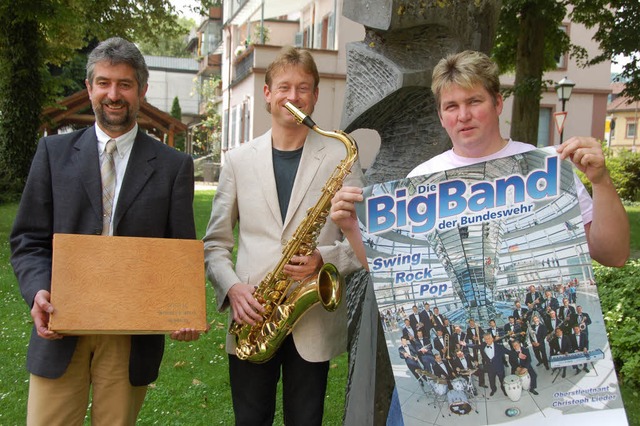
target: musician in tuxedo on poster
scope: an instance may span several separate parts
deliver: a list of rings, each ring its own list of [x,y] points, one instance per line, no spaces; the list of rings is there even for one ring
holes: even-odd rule
[[[515,307],[513,311],[513,315],[516,320],[525,320],[528,310],[527,308],[521,306],[521,302],[519,300],[515,300]]]
[[[494,319],[489,320],[489,327],[486,331],[491,333],[494,339],[499,339],[501,336],[500,330],[498,328]]]
[[[559,304],[556,298],[552,296],[552,291],[548,290],[546,291],[545,292],[545,297],[542,303],[542,306],[545,312],[547,312],[547,313],[552,310],[557,311]]]
[[[555,330],[555,338],[552,339],[550,343],[550,355],[564,355],[568,354],[571,350],[571,343],[569,337],[565,336],[561,327],[557,327]],[[566,374],[566,366],[564,367],[560,367],[562,370],[562,377],[565,378]]]
[[[424,337],[422,330],[420,328],[417,333],[415,340],[413,342],[413,346],[417,353],[417,355],[425,370],[432,371],[432,366],[435,361],[434,355],[432,351],[432,345],[428,338]]]
[[[504,325],[503,329],[506,335],[509,336],[509,342],[511,346],[514,340],[520,341],[523,336],[521,335],[522,329],[520,325],[516,323],[514,316],[508,316],[508,323]]]
[[[482,337],[484,334],[484,330],[480,326],[476,324],[474,319],[472,317],[468,322],[468,326],[466,334],[467,338],[467,346],[472,348],[471,354],[474,361],[479,361],[479,350],[482,343]]]
[[[506,397],[507,395],[504,386],[505,371],[504,360],[507,351],[503,345],[495,342],[493,336],[490,332],[486,332],[483,337],[484,343],[482,346],[480,353],[483,359],[483,365],[488,375],[491,389],[490,396],[493,396],[497,390],[496,381],[496,377],[499,380],[501,389]]]
[[[529,287],[529,291],[526,296],[525,298],[525,302],[528,307],[530,303],[535,306],[540,304],[542,298],[542,294],[538,291],[537,291],[535,286],[534,285],[530,285]]]
[[[469,372],[475,370],[473,374],[478,378],[479,383],[478,383],[480,387],[486,388],[485,381],[485,377],[483,369],[479,366],[477,362],[473,360],[470,354],[466,353],[461,350],[457,350],[455,356],[451,361],[451,365],[456,375],[460,376],[462,372],[467,371]]]
[[[433,365],[433,374],[438,377],[442,379],[446,379],[449,389],[451,389],[451,380],[455,378],[455,373],[454,375],[453,369],[448,361],[445,356],[440,353],[435,353],[435,361]]]
[[[582,306],[578,305],[576,308],[576,316],[575,314],[576,321],[576,325],[580,326],[583,332],[587,334],[588,337],[588,327],[592,322],[592,321],[589,314],[584,312]]]
[[[549,363],[546,350],[546,345],[548,332],[544,323],[540,320],[540,316],[536,315],[533,318],[533,322],[529,331],[529,336],[533,349],[534,355],[538,361],[537,366],[544,364],[546,370],[549,370]]]
[[[565,327],[565,331],[573,327],[575,321],[575,317],[576,311],[574,307],[569,304],[569,299],[565,297],[563,300],[563,306],[557,310],[558,315],[558,319],[562,320]]]
[[[398,350],[400,358],[404,359],[406,365],[414,376],[418,380],[421,385],[423,384],[422,379],[420,375],[416,370],[421,368],[421,366],[418,361],[418,355],[414,347],[410,343],[408,339],[404,337],[401,337],[401,344]]]
[[[412,313],[409,315],[410,325],[414,333],[414,337],[415,335],[416,337],[418,329],[424,327],[421,323],[418,311],[418,307],[414,304],[412,307]]]
[[[457,350],[459,349],[468,352],[466,340],[466,334],[462,331],[460,326],[456,325],[451,336],[451,340],[453,347]]]
[[[445,337],[443,327],[437,327],[436,330],[436,336],[433,341],[433,349],[437,351],[442,354],[449,350],[445,348],[447,344]],[[449,346],[451,344],[450,340],[449,342]]]
[[[453,325],[451,324],[449,319],[445,317],[444,319],[444,323],[443,327],[444,329],[444,333],[449,335],[452,336],[454,332],[455,329]]]
[[[514,341],[512,344],[513,347],[509,354],[509,360],[511,368],[511,374],[516,374],[519,368],[526,369],[529,374],[531,380],[529,390],[533,395],[538,395],[536,390],[537,384],[537,375],[531,364],[531,356],[528,349],[523,347],[519,341]]]
[[[404,323],[402,327],[402,336],[405,338],[409,341],[413,341],[415,338],[415,334],[413,328],[411,327],[410,320],[409,318],[404,318]]]
[[[572,352],[577,353],[582,352],[588,355],[589,346],[588,337],[586,333],[581,330],[580,326],[576,324],[573,328],[573,332],[570,337],[571,347]],[[577,375],[581,370],[581,368],[588,374],[589,370],[586,362],[580,367],[579,365],[574,365],[573,367],[576,371]]]
[[[444,317],[439,312],[439,308],[434,306],[433,311],[433,319],[434,327],[444,327]]]
[[[553,331],[560,325],[561,321],[557,318],[556,313],[555,311],[550,311],[548,315],[544,319],[545,325],[549,333]]]
[[[431,333],[432,328],[433,329],[434,325],[433,314],[430,309],[430,306],[428,302],[423,302],[423,310],[419,312],[420,321],[423,325],[424,329],[424,336],[430,339]]]

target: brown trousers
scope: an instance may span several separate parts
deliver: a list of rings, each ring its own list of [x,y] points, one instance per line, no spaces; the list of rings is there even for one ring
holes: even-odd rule
[[[30,379],[27,415],[27,426],[83,425],[87,410],[91,389],[91,424],[95,426],[110,425],[134,426],[146,394],[147,386],[132,386],[129,381],[130,336],[112,335],[90,335],[80,337],[70,364],[63,376],[57,379],[49,379],[31,374]]]

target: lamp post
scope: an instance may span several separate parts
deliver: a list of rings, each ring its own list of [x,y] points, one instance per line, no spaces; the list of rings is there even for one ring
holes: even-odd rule
[[[575,83],[565,76],[565,77],[556,83],[555,87],[558,97],[562,104],[562,112],[565,113],[565,106],[566,102],[571,98],[572,90],[575,85]],[[560,135],[560,143],[564,142],[563,141],[563,137],[564,127],[563,125]]]

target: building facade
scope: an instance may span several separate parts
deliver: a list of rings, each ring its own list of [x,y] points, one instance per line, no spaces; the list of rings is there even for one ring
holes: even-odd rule
[[[319,100],[314,113],[314,119],[321,128],[338,129],[341,121],[346,78],[346,43],[364,39],[364,27],[342,16],[342,0],[294,0],[285,2],[273,0],[235,0],[223,4],[221,113],[223,119],[222,152],[236,147],[267,131],[270,126],[270,117],[264,107],[263,89],[265,69],[284,45],[293,45],[310,49],[318,65],[321,79]],[[584,69],[567,56],[559,58],[557,70],[544,74],[543,79],[556,82],[567,76],[576,83],[571,98],[566,104],[567,116],[564,127],[564,139],[577,135],[591,136],[602,139],[604,134],[610,76],[610,61]],[[562,110],[554,88],[549,87],[543,94],[540,104],[540,117],[538,147],[559,144],[559,135],[554,119],[554,113]],[[380,144],[380,137],[373,131],[361,129],[352,134],[359,144],[362,165],[365,169],[372,164]],[[593,32],[581,25],[566,21],[563,25],[573,43],[584,47],[591,57],[598,53],[598,44],[592,40]],[[511,114],[513,99],[507,98],[501,120],[501,132],[507,137],[510,133]],[[513,85],[514,75],[505,75],[500,79],[504,87]]]
[[[629,98],[619,95],[623,87],[623,83],[613,83],[611,100],[607,108],[608,118],[608,122],[606,139],[608,146],[614,149],[626,149],[636,153],[638,141],[637,132],[640,116],[639,112],[640,102],[630,102]]]

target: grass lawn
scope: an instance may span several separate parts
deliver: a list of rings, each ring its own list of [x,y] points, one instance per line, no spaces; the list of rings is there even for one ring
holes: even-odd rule
[[[214,293],[211,286],[207,284],[208,318],[211,325],[210,332],[197,341],[186,343],[168,339],[159,379],[150,388],[139,418],[138,425],[233,425],[233,415],[227,366],[227,360],[224,345],[226,334],[226,314],[218,313],[215,308]],[[16,204],[0,205],[0,309],[0,337],[2,341],[0,348],[0,425],[23,425],[25,421],[28,386],[28,374],[24,366],[27,346],[32,325],[28,309],[21,296],[9,260],[8,236],[17,208]],[[336,425],[341,424],[348,366],[346,353],[332,362],[329,377],[328,391],[325,406],[325,425]],[[203,237],[210,213],[211,203],[214,192],[210,191],[197,191],[194,206],[198,238]],[[281,409],[279,405],[275,424],[282,424]]]
[[[150,387],[146,401],[140,414],[138,425],[233,425],[233,416],[224,344],[226,333],[226,315],[215,311],[214,295],[210,285],[207,285],[208,317],[212,327],[209,333],[196,342],[185,343],[168,340],[159,379]],[[0,425],[23,425],[25,420],[28,384],[28,375],[24,367],[25,354],[32,324],[27,307],[21,297],[9,261],[8,235],[17,209],[17,204],[0,205],[0,311],[0,336],[2,343],[0,347]],[[332,362],[325,408],[324,425],[341,425],[345,394],[347,371],[347,356],[344,354]],[[214,191],[197,191],[194,205],[198,238],[203,236],[209,216]],[[621,385],[630,425],[640,425],[640,396],[637,389]],[[628,207],[632,231],[632,257],[640,257],[640,207]],[[282,424],[281,410],[279,406],[275,424]]]

